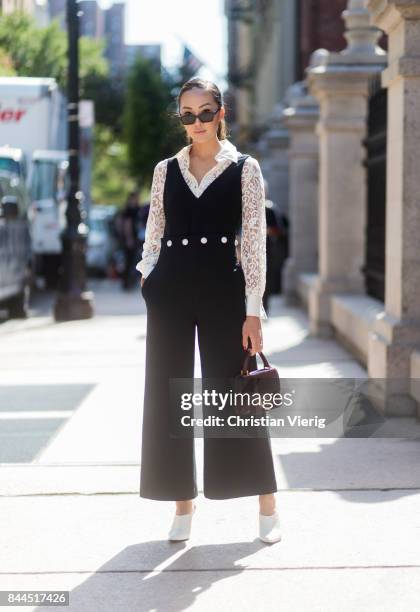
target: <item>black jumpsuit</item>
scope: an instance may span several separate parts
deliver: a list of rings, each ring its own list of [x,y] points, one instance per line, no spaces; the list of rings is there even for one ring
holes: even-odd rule
[[[197,497],[196,471],[193,437],[171,437],[169,422],[169,378],[194,379],[195,330],[197,326],[202,378],[232,377],[240,373],[246,353],[242,345],[242,327],[246,317],[245,280],[242,268],[236,257],[235,237],[241,225],[242,205],[241,172],[247,155],[240,155],[237,162],[233,162],[196,198],[184,180],[176,157],[168,159],[163,199],[165,226],[157,263],[145,280],[142,289],[147,311],[146,361],[140,480],[140,497],[158,500],[185,500]],[[204,437],[204,497],[222,499],[276,492],[277,488],[269,435],[262,437]],[[250,359],[250,369],[257,368],[256,356]]]

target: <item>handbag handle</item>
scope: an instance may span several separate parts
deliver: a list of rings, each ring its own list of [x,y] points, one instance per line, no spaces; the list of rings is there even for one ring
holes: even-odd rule
[[[248,362],[251,356],[248,352],[244,359],[243,367],[241,371],[241,375],[247,375],[248,373]],[[264,367],[269,368],[270,366],[269,362],[261,350],[255,354],[259,354],[264,364]]]

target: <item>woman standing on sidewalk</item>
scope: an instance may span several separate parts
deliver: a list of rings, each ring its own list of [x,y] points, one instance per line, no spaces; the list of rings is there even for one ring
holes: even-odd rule
[[[140,496],[152,500],[176,500],[176,512],[169,534],[171,541],[189,538],[197,491],[193,437],[170,437],[169,378],[194,379],[195,327],[198,335],[202,378],[233,377],[240,373],[247,350],[252,354],[250,368],[257,368],[255,353],[262,350],[261,318],[267,318],[262,303],[265,283],[266,261],[265,241],[266,237],[264,183],[257,159],[240,153],[226,137],[225,114],[221,93],[216,84],[196,77],[185,82],[178,95],[178,113],[190,142],[175,155],[158,163],[154,170],[149,214],[142,257],[136,267],[142,273],[141,288],[147,309],[146,361],[140,485]],[[259,494],[259,537],[267,543],[280,540],[280,528],[274,494],[277,488],[269,436],[250,438],[211,438],[204,436],[204,496],[215,500]],[[241,226],[240,264],[237,260],[238,230]]]

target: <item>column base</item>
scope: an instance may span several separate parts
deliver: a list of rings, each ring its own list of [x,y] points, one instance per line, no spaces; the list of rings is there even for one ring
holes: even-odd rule
[[[293,258],[288,257],[284,263],[283,267],[282,276],[282,292],[284,297],[284,301],[285,305],[294,306],[298,305],[297,284],[296,267]]]
[[[400,320],[385,313],[376,319],[372,330],[369,334],[368,345],[368,373],[370,378],[382,380],[384,387],[382,401],[387,414],[393,416],[416,416],[420,415],[417,401],[411,396],[411,357],[413,353],[420,345],[420,322],[411,322]],[[392,396],[388,398],[390,389],[392,389]]]
[[[302,293],[302,278],[306,279],[304,284],[309,286],[312,281],[312,278],[317,276],[317,270],[312,268],[312,266],[298,262],[290,256],[286,261],[283,268],[282,282],[284,301],[285,305],[292,306],[302,306],[307,308],[307,297],[308,292],[305,289]]]
[[[58,293],[57,299],[54,308],[54,317],[56,321],[63,321],[78,320],[92,318],[94,313],[93,308],[93,291],[85,291],[75,296],[67,293]]]
[[[329,291],[326,291],[320,278],[318,276],[313,285],[309,288],[308,301],[309,331],[311,335],[326,338],[334,336],[334,331],[330,321],[330,301],[331,295]]]
[[[321,278],[318,274],[309,290],[309,304],[308,311],[310,322],[310,330],[313,335],[325,337],[330,337],[334,335],[334,328],[331,322],[331,297],[336,294],[344,293],[349,294],[359,294],[364,293],[363,284],[361,278],[328,278],[330,279]]]
[[[396,417],[403,418],[419,416],[418,408],[419,406],[418,402],[412,394],[411,381],[406,379],[369,378],[368,383],[369,399],[378,412],[387,417]]]

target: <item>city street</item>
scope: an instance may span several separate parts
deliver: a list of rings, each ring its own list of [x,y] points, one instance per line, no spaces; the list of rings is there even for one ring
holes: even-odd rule
[[[420,171],[420,0],[295,0],[222,0],[200,5],[192,0],[0,0],[0,609],[45,611],[60,605],[73,612],[260,612],[420,612]],[[246,352],[247,341],[257,354],[258,373]]]
[[[279,487],[277,501],[283,528],[283,541],[270,546],[257,540],[257,497],[217,501],[202,497],[202,440],[196,441],[199,494],[191,539],[186,543],[170,543],[166,539],[175,504],[139,498],[139,468],[145,351],[146,309],[139,288],[124,293],[117,281],[91,279],[88,287],[94,291],[95,315],[93,319],[56,323],[52,316],[54,292],[35,295],[28,320],[3,320],[0,324],[0,543],[0,589],[70,590],[70,611],[209,610],[221,605],[239,610],[283,610],[297,612],[416,611],[420,606],[420,423],[415,417],[398,420],[411,437],[370,438],[272,438]],[[310,337],[304,310],[285,306],[282,296],[274,298],[271,318],[263,324],[265,355],[284,377],[366,377],[366,370],[334,340]],[[201,376],[197,346],[195,377]],[[44,610],[43,605],[13,608]]]

